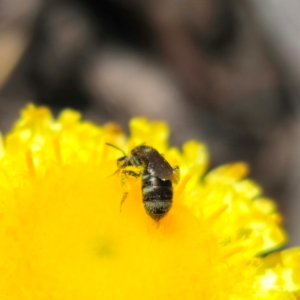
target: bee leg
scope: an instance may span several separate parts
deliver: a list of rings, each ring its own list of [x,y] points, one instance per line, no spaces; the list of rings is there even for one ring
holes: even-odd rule
[[[121,209],[122,205],[126,199],[128,195],[128,192],[129,188],[127,184],[127,178],[125,177],[129,176],[127,175],[132,176],[137,178],[140,177],[141,173],[137,173],[131,170],[123,170],[121,174],[121,181],[122,185],[125,190],[125,191],[122,197],[120,204],[120,211],[121,213]]]
[[[171,181],[176,184],[178,184],[180,177],[180,171],[179,166],[173,166],[172,169],[173,169],[173,173],[171,177]]]
[[[131,170],[125,170],[122,172],[122,176],[124,174],[125,176],[130,175],[128,176],[132,176],[136,178],[137,178],[141,176],[141,172],[138,173]]]
[[[124,193],[121,200],[120,205],[120,213],[122,210],[122,205],[126,198],[127,198],[128,194],[128,192],[124,192]]]

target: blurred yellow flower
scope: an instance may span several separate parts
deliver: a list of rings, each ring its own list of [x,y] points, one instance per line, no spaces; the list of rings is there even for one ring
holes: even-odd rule
[[[260,187],[246,177],[248,167],[242,163],[229,164],[208,172],[208,154],[204,145],[195,141],[190,141],[183,145],[182,150],[170,148],[167,141],[169,132],[166,124],[139,118],[131,120],[129,139],[114,123],[101,127],[80,120],[80,113],[65,109],[56,121],[47,108],[28,105],[10,133],[1,139],[0,152],[0,300],[46,299],[59,300],[128,299],[199,299],[203,300],[232,299],[299,299],[300,281],[300,248],[273,252],[284,244],[286,237],[281,225],[281,218],[273,201],[262,196]],[[124,190],[116,170],[116,161],[122,154],[104,143],[111,143],[129,153],[132,148],[144,143],[157,149],[172,166],[176,165],[180,167],[181,178],[174,190],[173,206],[167,215],[157,223],[145,211],[142,203],[141,180],[128,177],[129,192],[120,212],[120,203]]]

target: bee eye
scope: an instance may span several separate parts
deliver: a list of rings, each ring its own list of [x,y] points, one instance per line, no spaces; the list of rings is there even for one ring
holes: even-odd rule
[[[131,165],[137,166],[141,166],[142,164],[142,163],[139,158],[135,157],[136,156],[131,156],[131,157],[130,161]]]

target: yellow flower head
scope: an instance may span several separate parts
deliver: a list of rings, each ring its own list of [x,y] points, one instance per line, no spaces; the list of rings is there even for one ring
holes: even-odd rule
[[[272,200],[263,197],[259,186],[245,177],[247,173],[247,166],[242,163],[229,164],[208,172],[208,154],[204,145],[195,141],[190,141],[183,145],[182,149],[170,148],[167,142],[169,132],[165,123],[153,122],[141,118],[131,119],[129,139],[114,123],[101,127],[80,120],[80,114],[66,109],[55,121],[48,109],[29,105],[22,113],[22,117],[15,125],[12,131],[1,140],[0,161],[0,300],[44,299],[65,300],[122,299],[195,299],[207,300],[230,299],[299,299],[300,279],[300,249],[296,248],[266,255],[280,247],[285,241],[285,235],[281,226],[281,219]],[[174,193],[172,207],[162,219],[156,221],[147,214],[143,205],[142,178],[122,171],[134,171],[135,165],[129,164],[118,170],[116,161],[124,154],[106,144],[114,144],[129,155],[131,150],[142,144],[155,148],[171,166],[180,166],[180,180],[178,184],[173,183]],[[125,201],[120,205],[124,193],[128,193]],[[145,165],[135,168],[140,171],[145,169]]]

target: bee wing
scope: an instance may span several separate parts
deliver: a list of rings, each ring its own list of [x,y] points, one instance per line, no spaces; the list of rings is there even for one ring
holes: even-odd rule
[[[177,166],[172,168],[168,162],[162,157],[158,158],[160,159],[153,160],[149,162],[148,167],[148,171],[154,176],[156,176],[163,180],[169,180],[176,184],[177,182],[178,184],[180,174],[179,169]]]

